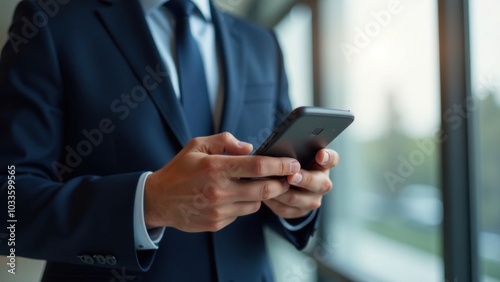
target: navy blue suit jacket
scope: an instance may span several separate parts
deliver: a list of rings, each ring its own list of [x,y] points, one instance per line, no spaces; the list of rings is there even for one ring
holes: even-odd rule
[[[136,251],[134,246],[133,211],[135,192],[139,177],[145,171],[154,171],[166,164],[190,139],[185,118],[150,34],[141,8],[136,0],[56,0],[50,1],[23,1],[17,8],[10,31],[10,38],[3,50],[0,63],[0,166],[2,200],[7,198],[6,167],[15,165],[16,187],[16,255],[48,260],[44,281],[117,281],[125,274],[128,279],[147,281],[207,281],[211,280],[197,263],[197,257],[211,251],[219,281],[272,281],[272,274],[265,248],[262,227],[267,224],[298,248],[303,248],[315,228],[315,221],[296,233],[285,230],[274,215],[265,207],[255,214],[238,218],[234,223],[216,233],[187,234],[168,228],[157,251]],[[280,49],[272,32],[236,18],[212,7],[218,45],[222,57],[225,93],[221,130],[232,132],[238,139],[250,141],[257,147],[290,109],[287,86]],[[193,248],[201,238],[209,238],[214,247]],[[9,254],[11,248],[4,240],[0,245],[1,254]],[[6,223],[6,212],[1,212],[1,223]],[[81,261],[92,257],[92,266]],[[40,6],[39,2],[48,2],[53,4]]]

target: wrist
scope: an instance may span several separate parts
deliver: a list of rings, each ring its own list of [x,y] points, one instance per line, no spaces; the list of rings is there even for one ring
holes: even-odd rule
[[[158,198],[157,194],[158,186],[156,179],[156,174],[152,172],[146,179],[144,191],[144,218],[147,229],[150,229],[164,226],[162,223],[161,218],[156,207],[156,199]]]

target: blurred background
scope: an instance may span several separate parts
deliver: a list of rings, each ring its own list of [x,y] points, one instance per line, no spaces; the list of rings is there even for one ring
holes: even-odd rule
[[[321,228],[306,252],[298,252],[271,232],[267,235],[277,281],[480,281],[491,282],[500,281],[500,18],[500,0],[443,1],[427,0],[216,0],[222,8],[275,30],[284,51],[293,105],[313,105],[352,110],[356,116],[354,124],[330,146],[341,155],[341,163],[331,172],[335,188],[324,201]],[[449,62],[442,59],[456,49],[442,43],[445,37],[443,31],[457,36],[464,35],[464,81],[450,79],[452,70],[442,67]],[[18,275],[9,275],[2,256],[0,281],[38,281],[44,262],[29,260],[18,261]],[[451,130],[462,130],[458,120],[467,124],[463,141],[468,144],[467,151],[451,150],[449,135],[442,131],[443,123],[452,123]],[[0,5],[0,42],[7,41],[7,32],[17,0],[1,0]],[[449,177],[464,177],[462,172],[453,170],[449,164],[466,162],[470,168],[465,175],[470,181],[457,188],[447,185]],[[468,96],[462,103],[447,103],[447,86],[443,88],[443,78]],[[446,18],[454,13],[464,17],[463,26],[446,26]],[[471,276],[453,277],[450,270],[464,267]],[[462,247],[465,251],[462,257],[455,255]]]

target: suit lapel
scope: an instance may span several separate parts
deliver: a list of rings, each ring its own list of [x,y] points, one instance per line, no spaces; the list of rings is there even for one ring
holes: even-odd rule
[[[100,8],[97,12],[106,29],[130,65],[137,77],[139,82],[142,83],[144,78],[151,77],[158,79],[162,79],[157,87],[150,87],[149,94],[162,116],[166,121],[179,142],[181,146],[185,146],[191,137],[188,128],[181,106],[174,92],[170,82],[170,77],[166,75],[166,71],[151,34],[148,32],[149,28],[145,20],[142,8],[137,1],[127,0],[100,0],[108,5]]]
[[[241,43],[240,36],[232,27],[232,19],[211,4],[211,11],[214,24],[216,31],[218,48],[222,58],[223,72],[225,85],[224,86],[224,105],[221,123],[221,132],[225,131],[234,132],[237,126],[243,104],[244,88],[246,75],[244,61],[244,47]]]

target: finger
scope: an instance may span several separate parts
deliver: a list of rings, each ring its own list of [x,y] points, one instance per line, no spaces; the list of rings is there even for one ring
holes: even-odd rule
[[[290,187],[289,183],[284,179],[267,179],[263,180],[254,180],[250,181],[240,180],[227,180],[226,184],[222,185],[213,185],[208,182],[206,186],[201,190],[195,191],[199,194],[195,195],[196,200],[205,205],[218,208],[238,202],[260,202],[280,195],[286,192]],[[214,215],[208,214],[209,217]]]
[[[288,191],[290,187],[289,183],[284,179],[266,179],[264,180],[236,181],[238,183],[235,185],[236,189],[233,189],[234,194],[231,198],[236,201],[240,202],[255,201],[264,201],[278,196]]]
[[[281,217],[288,219],[295,218],[299,218],[305,216],[310,213],[310,210],[304,210],[294,207],[286,205],[274,199],[271,199],[264,202],[275,214]]]
[[[201,137],[195,138],[190,141],[189,146],[194,150],[208,154],[214,155],[215,154],[222,154],[226,153],[232,155],[245,155],[251,152],[253,148],[252,144],[240,141],[236,138],[229,132],[224,132],[222,133],[205,137]]]
[[[313,210],[317,209],[321,206],[322,196],[318,194],[305,190],[299,189],[291,189],[284,193],[272,199],[277,201],[287,206],[297,208],[301,210]]]
[[[251,214],[255,213],[260,209],[262,202],[263,201],[256,201],[254,202],[237,202],[232,206],[235,210],[238,216],[242,216]]]
[[[294,159],[290,158],[278,158],[262,156],[223,156],[217,161],[222,161],[226,172],[229,177],[238,178],[258,178],[274,176],[284,176],[291,175],[300,171],[300,163]]]
[[[314,171],[301,170],[301,171],[293,175],[288,176],[287,179],[290,184],[310,191],[314,193],[323,195],[331,191],[333,187],[333,184],[330,179],[328,174],[328,170],[312,170]]]
[[[340,159],[340,158],[337,152],[333,150],[329,149],[323,149],[318,151],[315,157],[315,158],[318,168],[328,169],[337,165]]]

